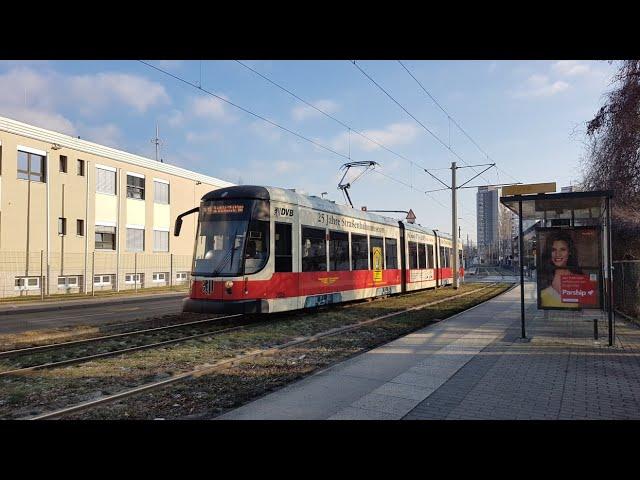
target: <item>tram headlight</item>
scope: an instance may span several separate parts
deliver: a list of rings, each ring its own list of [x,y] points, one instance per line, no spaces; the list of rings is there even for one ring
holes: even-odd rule
[[[234,284],[234,282],[229,280],[225,282],[225,287],[228,292],[230,292]]]

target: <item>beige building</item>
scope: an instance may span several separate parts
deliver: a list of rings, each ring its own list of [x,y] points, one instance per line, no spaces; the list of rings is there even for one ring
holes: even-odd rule
[[[6,118],[0,116],[0,296],[87,292],[172,285],[187,282],[193,250],[196,216],[186,216],[181,237],[173,237],[172,229],[177,215],[196,206],[204,193],[232,184],[216,178]]]

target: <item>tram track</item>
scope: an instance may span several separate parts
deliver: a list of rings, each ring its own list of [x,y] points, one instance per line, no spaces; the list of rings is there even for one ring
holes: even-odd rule
[[[95,337],[10,350],[0,351],[0,360],[44,353],[50,353],[61,350],[112,341],[122,338],[154,334],[159,334],[173,330],[186,328],[214,323],[233,318],[248,317],[242,314],[233,314],[189,322],[180,323],[164,326],[131,331]],[[226,329],[211,331],[179,337],[172,339],[103,352],[55,361],[48,361],[6,370],[0,370],[0,377],[14,375],[19,375],[33,371],[61,367],[148,349],[160,347],[209,336],[241,330],[248,325],[243,325]],[[346,309],[356,307],[364,302],[376,302],[385,300],[389,296],[385,296],[337,305],[330,305],[321,308],[335,308]],[[420,294],[420,291],[404,293],[405,297]]]
[[[233,318],[243,317],[242,313],[225,316],[185,323],[115,334],[104,336],[40,346],[6,351],[0,353],[0,358],[6,358],[43,353],[49,353],[53,350],[61,350],[67,348],[72,348],[95,343],[112,341],[121,338],[139,335],[160,334],[172,330],[216,323]],[[0,371],[0,377],[12,375],[18,375],[32,371],[65,366],[147,349],[161,347],[181,342],[234,331],[245,328],[251,324],[226,328],[173,338],[172,339],[124,348],[57,361],[53,361],[22,367],[15,369]]]
[[[217,372],[260,357],[272,355],[287,349],[297,346],[317,341],[324,338],[359,329],[376,322],[426,308],[480,292],[498,285],[498,283],[492,283],[461,294],[451,296],[364,320],[358,321],[352,324],[336,327],[306,336],[297,338],[280,344],[272,345],[262,348],[252,349],[228,359],[221,360],[213,364],[200,365],[186,372],[176,374],[164,379],[143,384],[95,399],[90,400],[49,412],[23,418],[33,420],[52,419],[62,417],[66,415],[86,410],[102,405],[114,402],[140,393],[158,389],[171,384]],[[235,328],[247,328],[255,325],[243,325]]]

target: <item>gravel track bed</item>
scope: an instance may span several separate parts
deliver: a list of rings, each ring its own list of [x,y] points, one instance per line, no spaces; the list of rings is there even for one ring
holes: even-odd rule
[[[19,376],[8,376],[0,379],[0,418],[18,418],[56,409],[120,391],[232,357],[256,348],[264,348],[413,306],[477,289],[478,285],[465,284],[456,293],[451,289],[432,290],[411,295],[392,297],[384,300],[313,312],[298,312],[240,331],[224,333],[203,341],[188,341],[175,345],[48,370],[37,371]],[[425,325],[437,318],[452,314],[501,291],[494,287],[452,301],[400,316],[401,320],[388,319],[381,325],[375,324],[337,338],[332,337],[310,344],[286,350],[276,357],[260,359],[250,363],[229,369],[220,374],[210,375],[89,411],[68,418],[178,418],[194,415],[209,415],[218,408],[222,410],[245,402],[313,371]],[[173,394],[196,404],[186,407],[185,403],[171,400]],[[136,407],[120,407],[132,403]],[[190,393],[183,395],[181,389]]]
[[[481,292],[447,302],[380,321],[343,334],[283,350],[274,355],[258,358],[214,374],[207,375],[92,409],[64,417],[70,419],[210,419],[302,378],[312,373],[392,340],[459,312],[505,291],[509,286],[486,288]],[[426,302],[422,300],[407,306]]]

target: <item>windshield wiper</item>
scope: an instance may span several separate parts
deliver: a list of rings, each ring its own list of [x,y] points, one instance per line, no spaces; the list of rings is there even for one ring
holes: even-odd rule
[[[226,252],[224,257],[220,261],[217,266],[213,270],[212,275],[215,276],[219,274],[221,270],[227,263],[230,259],[232,266],[233,258],[235,252],[239,247],[235,247],[235,242],[237,237],[238,229],[236,229],[233,236],[234,240],[234,246],[231,250]]]

